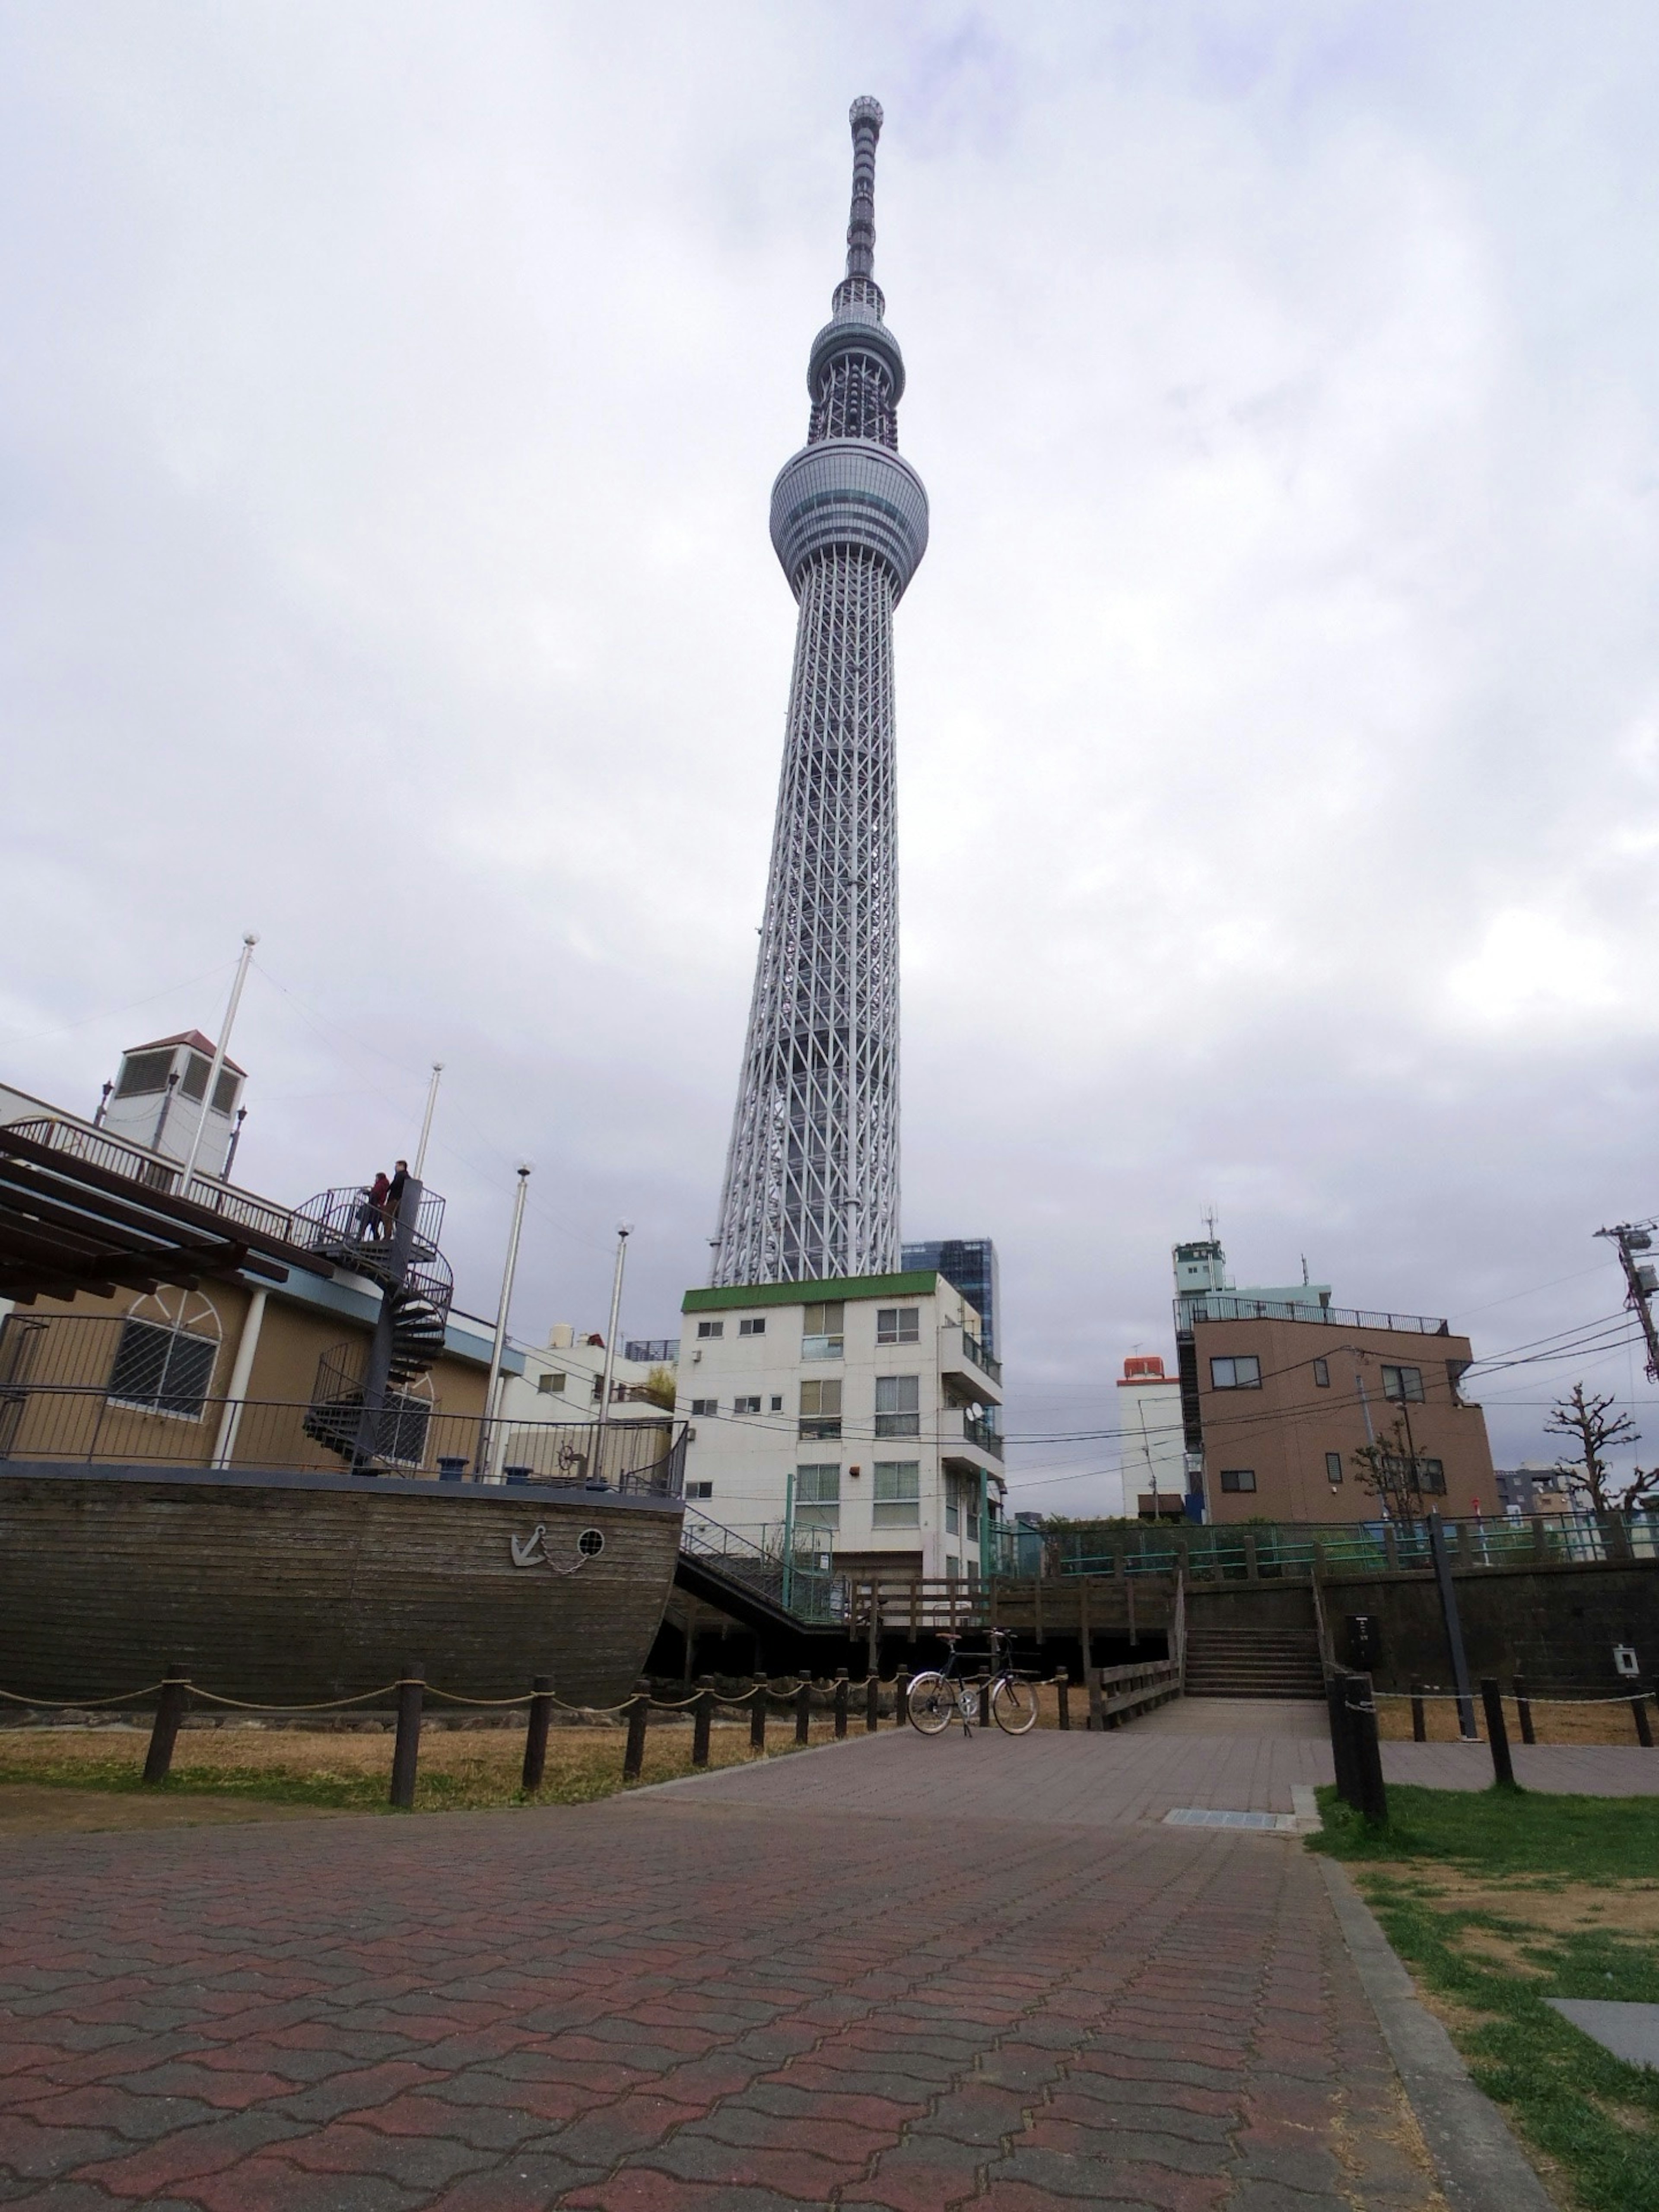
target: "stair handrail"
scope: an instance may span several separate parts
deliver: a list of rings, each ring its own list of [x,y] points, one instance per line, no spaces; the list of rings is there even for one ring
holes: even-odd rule
[[[1182,1694],[1185,1694],[1186,1672],[1186,1606],[1183,1569],[1178,1565],[1176,1570],[1172,1621],[1173,1655],[1177,1669]]]
[[[1323,1601],[1317,1560],[1316,1560],[1310,1577],[1317,1638],[1322,1672],[1328,1679],[1333,1670],[1333,1656],[1330,1648],[1327,1616]]]

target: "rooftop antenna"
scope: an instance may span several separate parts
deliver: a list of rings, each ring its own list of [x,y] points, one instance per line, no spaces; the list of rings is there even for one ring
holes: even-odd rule
[[[1302,1274],[1302,1281],[1304,1287],[1309,1286],[1310,1281],[1309,1264],[1306,1255],[1301,1255]]]
[[[1206,1231],[1208,1240],[1212,1242],[1216,1241],[1218,1216],[1216,1209],[1212,1202],[1206,1210],[1201,1218]]]

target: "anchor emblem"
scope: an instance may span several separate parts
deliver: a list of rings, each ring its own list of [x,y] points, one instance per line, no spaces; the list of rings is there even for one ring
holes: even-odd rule
[[[510,1536],[512,1560],[515,1567],[523,1568],[539,1564],[550,1564],[544,1547],[546,1528],[545,1523],[538,1523],[530,1537],[521,1541],[517,1536]]]

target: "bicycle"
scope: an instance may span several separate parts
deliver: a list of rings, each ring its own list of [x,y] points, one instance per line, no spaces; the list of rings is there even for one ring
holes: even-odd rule
[[[943,1668],[927,1670],[911,1678],[908,1699],[909,1722],[922,1734],[933,1736],[946,1729],[953,1719],[960,1719],[966,1735],[976,1720],[983,1726],[979,1688],[957,1674],[958,1637],[947,1633],[943,1639],[951,1648]],[[1037,1721],[1036,1686],[1017,1679],[1012,1664],[1012,1636],[1008,1632],[990,1630],[992,1675],[988,1686],[990,1716],[1005,1733],[1016,1735],[1025,1734]]]

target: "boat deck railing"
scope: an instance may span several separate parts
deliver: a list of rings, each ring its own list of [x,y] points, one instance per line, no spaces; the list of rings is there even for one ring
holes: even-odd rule
[[[261,1472],[382,1474],[449,1483],[528,1484],[678,1499],[683,1492],[685,1430],[670,1419],[580,1423],[484,1419],[477,1414],[447,1413],[415,1390],[387,1390],[367,1450],[362,1444],[362,1403],[258,1401],[212,1395],[201,1388],[200,1372],[185,1359],[144,1365],[136,1359],[100,1388],[20,1375],[15,1340],[10,1360],[0,1359],[0,1470],[8,1462]]]

